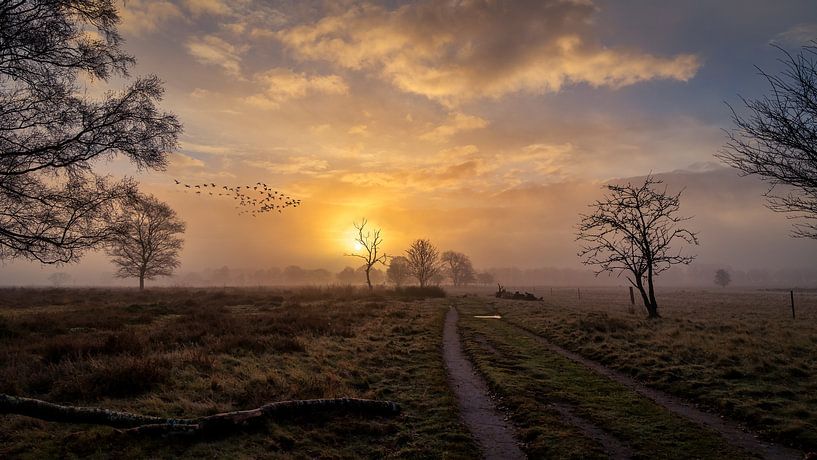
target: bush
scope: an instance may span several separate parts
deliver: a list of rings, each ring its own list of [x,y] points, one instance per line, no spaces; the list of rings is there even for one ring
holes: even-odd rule
[[[446,298],[446,293],[444,289],[438,286],[428,286],[424,287],[416,286],[408,286],[406,287],[398,287],[394,289],[395,294],[398,298],[415,299],[438,298]]]

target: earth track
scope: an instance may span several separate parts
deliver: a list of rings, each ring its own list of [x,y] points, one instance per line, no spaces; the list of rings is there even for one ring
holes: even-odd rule
[[[704,412],[681,399],[659,390],[641,384],[631,377],[571,351],[554,344],[540,335],[524,327],[504,319],[502,321],[537,341],[545,348],[612,380],[649,399],[673,413],[718,433],[728,442],[735,446],[758,454],[763,458],[770,460],[795,460],[803,458],[803,453],[795,449],[773,443],[761,441],[752,433],[747,431],[736,423],[713,414]]]
[[[451,307],[446,314],[443,335],[443,355],[451,386],[457,397],[461,416],[480,448],[486,460],[501,459],[514,460],[527,458],[520,448],[520,444],[514,436],[513,427],[508,423],[490,398],[487,385],[474,368],[463,352],[457,326],[459,316],[457,310]]]

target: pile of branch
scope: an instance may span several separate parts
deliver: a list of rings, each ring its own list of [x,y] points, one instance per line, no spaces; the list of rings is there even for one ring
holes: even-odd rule
[[[508,292],[501,284],[498,284],[498,289],[495,295],[499,298],[517,300],[540,301],[544,299],[541,297],[537,297],[533,294],[528,292],[522,293],[516,291],[513,293]]]
[[[269,418],[281,418],[287,416],[300,416],[321,413],[346,414],[357,414],[367,416],[387,416],[399,414],[400,408],[397,402],[350,398],[299,400],[283,401],[270,403],[255,409],[227,412],[195,418],[167,418],[130,413],[101,408],[66,406],[29,398],[0,394],[0,414],[17,414],[55,422],[103,425],[121,429],[125,432],[138,434],[195,433],[230,430]]]

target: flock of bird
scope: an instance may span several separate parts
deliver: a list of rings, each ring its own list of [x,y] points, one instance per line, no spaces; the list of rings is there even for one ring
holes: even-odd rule
[[[257,215],[276,211],[281,213],[283,209],[290,207],[298,207],[301,203],[300,199],[296,199],[272,189],[260,181],[254,185],[243,185],[233,186],[219,185],[214,183],[188,184],[175,179],[176,185],[184,188],[186,192],[193,192],[198,195],[231,198],[237,202],[235,208],[240,210],[238,215],[247,214],[256,217]]]

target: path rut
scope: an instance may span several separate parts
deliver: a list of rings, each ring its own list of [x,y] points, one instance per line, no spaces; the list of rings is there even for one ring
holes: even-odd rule
[[[489,396],[489,391],[486,384],[463,353],[460,338],[457,330],[458,312],[452,306],[446,314],[443,336],[443,354],[451,385],[457,397],[462,418],[477,442],[486,460],[498,459],[517,460],[526,458],[513,434],[513,429],[496,408]]]
[[[608,378],[617,382],[662,406],[672,412],[718,433],[728,442],[737,447],[756,453],[769,460],[789,460],[802,459],[803,455],[800,451],[776,444],[761,441],[753,434],[744,430],[737,424],[709,413],[704,412],[676,397],[670,395],[662,391],[647,387],[639,383],[629,376],[619,372],[552,343],[543,337],[516,324],[506,321],[521,332],[536,340],[549,350],[584,366]]]

